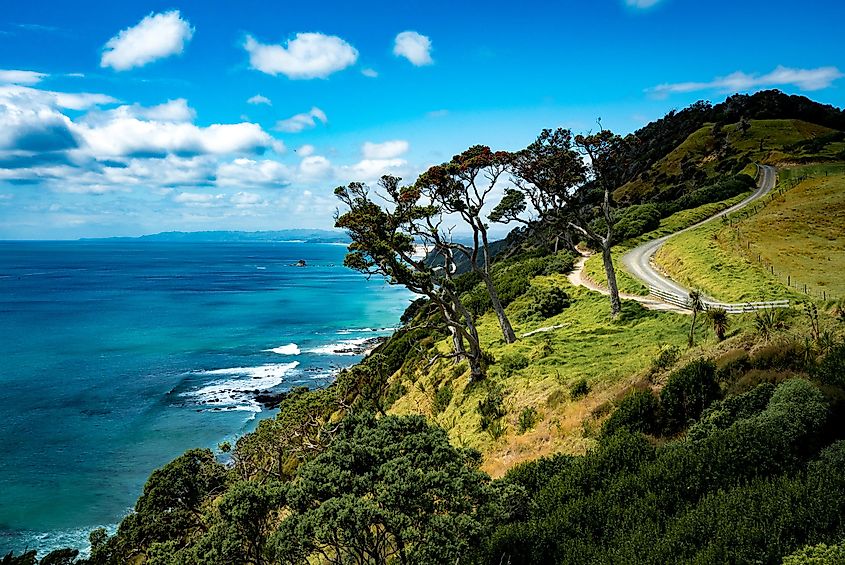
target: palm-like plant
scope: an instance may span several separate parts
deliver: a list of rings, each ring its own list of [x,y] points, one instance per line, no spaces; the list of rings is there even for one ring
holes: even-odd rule
[[[707,310],[707,317],[719,341],[725,340],[726,331],[727,332],[730,326],[730,321],[726,310],[722,308],[712,308]]]
[[[697,316],[700,311],[702,311],[704,306],[701,293],[697,290],[692,290],[689,294],[688,304],[692,311],[692,319],[688,342],[688,346],[691,347],[694,345],[694,332],[697,320]]]

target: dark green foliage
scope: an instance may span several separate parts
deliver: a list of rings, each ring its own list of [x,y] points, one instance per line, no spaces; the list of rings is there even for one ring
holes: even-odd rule
[[[570,397],[573,401],[584,397],[589,393],[590,389],[587,380],[582,378],[574,382],[570,387]]]
[[[738,175],[732,178],[719,181],[713,184],[701,187],[682,195],[671,201],[665,201],[666,195],[661,195],[658,204],[664,217],[668,216],[682,210],[693,208],[713,202],[719,202],[751,190],[755,185],[755,181],[746,175]]]
[[[404,324],[408,324],[418,317],[425,316],[433,310],[433,306],[428,298],[422,297],[416,299],[408,306],[400,317],[400,321]]]
[[[516,372],[529,366],[529,361],[527,357],[520,353],[503,354],[496,364],[499,370],[504,377],[510,377]]]
[[[529,494],[533,495],[545,486],[550,477],[560,474],[567,468],[579,461],[578,457],[565,454],[554,454],[554,455],[520,463],[509,470],[502,481],[520,486],[526,490]]]
[[[432,404],[432,412],[435,416],[443,412],[449,405],[453,396],[453,388],[451,383],[446,383],[436,388]]]
[[[806,364],[805,347],[803,343],[793,340],[781,341],[765,345],[753,352],[750,361],[751,367],[755,369],[773,369],[781,371],[790,369],[801,370],[806,368]]]
[[[537,411],[534,407],[526,407],[520,412],[518,420],[518,433],[522,434],[534,428],[539,418],[539,415]]]
[[[295,556],[308,556],[323,548],[334,553],[345,562],[355,562],[355,555],[371,555],[374,562],[401,561],[415,563],[454,562],[471,553],[478,544],[487,519],[506,520],[510,517],[507,508],[525,506],[518,503],[521,494],[515,490],[491,489],[486,476],[477,469],[479,454],[452,448],[443,430],[429,426],[423,417],[385,417],[377,420],[368,416],[352,416],[344,420],[331,447],[303,467],[288,496],[292,512],[269,539],[271,555],[283,562],[296,561]],[[498,504],[499,496],[506,496],[510,504]]]
[[[748,418],[762,411],[768,404],[775,390],[775,386],[770,383],[761,383],[750,391],[715,402],[701,414],[700,419],[690,427],[687,433],[687,438],[691,440],[703,439],[717,430],[725,429],[739,420]]]
[[[572,252],[566,251],[560,251],[545,258],[545,265],[542,271],[542,275],[564,274],[569,273],[573,269],[575,262],[575,257]]]
[[[677,346],[669,345],[662,346],[658,354],[652,362],[651,368],[653,372],[662,371],[670,368],[673,366],[680,356],[680,350]]]
[[[200,518],[201,508],[211,494],[221,492],[225,477],[225,467],[217,462],[209,449],[195,449],[189,451],[161,468],[153,472],[145,485],[144,490],[135,507],[135,512],[120,524],[121,534],[141,547],[152,542],[173,540],[184,542],[195,532],[205,527]]]
[[[830,351],[814,369],[812,375],[822,383],[845,388],[845,344],[839,344]]]
[[[603,424],[602,435],[611,435],[622,429],[650,434],[655,434],[659,432],[659,404],[653,393],[649,390],[635,390],[624,397],[617,408]]]
[[[716,359],[717,380],[721,382],[729,381],[734,379],[749,367],[749,357],[747,351],[743,349],[734,349],[726,352]]]
[[[614,226],[614,241],[618,243],[630,239],[634,238],[658,228],[660,224],[660,220],[663,215],[659,207],[654,204],[643,204],[641,205],[633,205],[625,208],[619,213]]]
[[[494,423],[499,421],[506,413],[503,405],[504,397],[504,392],[500,386],[492,383],[487,383],[484,398],[477,403],[476,410],[480,417],[479,427],[483,432],[489,429]]]
[[[537,508],[530,519],[501,525],[487,545],[487,562],[536,563],[724,563],[775,562],[781,556],[809,542],[842,534],[841,508],[845,507],[845,446],[837,445],[825,452],[804,474],[804,464],[816,454],[819,446],[815,440],[826,423],[827,408],[822,394],[809,382],[797,379],[781,384],[761,410],[756,410],[761,398],[746,397],[732,406],[724,405],[734,421],[696,441],[675,441],[654,449],[642,436],[623,429],[602,438],[599,447],[584,456],[561,463],[540,462],[518,469],[504,480],[513,480],[538,491],[534,498]]]
[[[501,262],[494,265],[492,277],[501,302],[505,307],[521,296],[527,293],[531,287],[531,280],[538,275],[570,272],[574,264],[574,256],[568,252],[560,252],[556,254],[543,257],[533,257]],[[481,315],[490,309],[490,299],[484,284],[479,281],[461,296],[467,309],[475,315]],[[467,284],[462,279],[469,275],[462,275],[461,289]]]
[[[703,360],[697,360],[672,373],[660,394],[660,403],[663,420],[664,433],[669,434],[676,433],[685,427],[692,420],[697,419],[702,412],[710,403],[719,398],[720,390],[715,378],[715,366],[711,361]]]
[[[39,565],[72,565],[77,562],[75,561],[79,554],[79,550],[67,548],[68,549],[59,549],[51,552],[46,555],[39,561]]]
[[[543,320],[554,316],[560,313],[570,305],[570,300],[568,295],[561,287],[532,287],[528,294],[529,305],[527,309],[528,317]]]

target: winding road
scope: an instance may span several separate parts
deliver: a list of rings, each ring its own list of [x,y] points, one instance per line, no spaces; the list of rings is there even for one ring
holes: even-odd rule
[[[737,211],[768,194],[774,188],[776,181],[776,168],[766,165],[759,165],[759,178],[757,190],[741,202],[693,225],[663,237],[646,242],[632,249],[622,256],[622,263],[626,271],[649,287],[665,292],[685,297],[691,291],[659,272],[652,264],[653,256],[667,240],[679,234],[692,230],[717,219],[724,215]],[[652,295],[646,297],[633,295],[619,294],[622,298],[635,300],[643,304],[646,308],[675,311],[688,313],[690,311],[668,304]],[[608,295],[607,289],[596,284],[581,275],[587,257],[582,257],[569,277],[572,283]]]

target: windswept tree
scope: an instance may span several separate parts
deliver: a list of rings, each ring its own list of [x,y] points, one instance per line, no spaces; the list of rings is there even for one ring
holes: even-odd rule
[[[511,166],[512,180],[517,189],[507,188],[504,198],[491,214],[491,220],[506,223],[513,221],[520,222],[532,227],[534,232],[557,252],[562,238],[567,238],[574,191],[584,183],[586,172],[583,162],[573,144],[573,137],[570,130],[559,128],[554,130],[544,129],[535,141],[524,149],[513,154]],[[523,215],[529,209],[528,204],[538,217],[526,220]]]
[[[472,232],[472,243],[467,245],[442,237],[439,245],[451,253],[463,255],[473,271],[479,274],[488,292],[492,308],[496,315],[505,341],[510,344],[516,341],[516,335],[501,303],[491,273],[492,262],[486,218],[482,214],[496,185],[509,168],[511,155],[506,152],[495,152],[486,146],[477,145],[452,158],[449,162],[429,168],[417,181],[415,186],[427,198],[447,214],[459,217]]]
[[[385,176],[378,182],[386,207],[376,203],[371,197],[368,187],[362,183],[351,183],[337,188],[334,193],[349,210],[337,215],[335,226],[347,231],[352,240],[344,262],[346,266],[368,275],[381,275],[391,284],[401,284],[413,292],[425,296],[435,305],[453,336],[454,358],[467,360],[470,367],[472,381],[483,378],[482,355],[478,334],[472,315],[464,306],[456,292],[451,278],[454,271],[452,248],[442,235],[440,228],[440,211],[437,206],[421,204],[421,193],[417,187],[400,186],[398,177]],[[424,242],[427,248],[444,257],[444,264],[439,266],[432,265],[415,253],[416,242]]]
[[[541,221],[562,233],[566,227],[573,229],[600,248],[610,294],[611,313],[614,317],[622,310],[611,252],[614,241],[614,217],[612,205],[612,191],[623,184],[630,172],[632,142],[604,129],[594,134],[573,136],[570,130],[560,129],[543,131],[534,143],[516,154],[513,161],[514,182],[539,214]],[[518,207],[512,204],[511,208],[515,211]]]

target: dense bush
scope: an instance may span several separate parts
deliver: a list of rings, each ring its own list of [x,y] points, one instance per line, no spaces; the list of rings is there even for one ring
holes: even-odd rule
[[[432,404],[432,412],[435,416],[443,412],[450,405],[453,395],[453,388],[450,382],[438,387],[435,392]]]
[[[845,344],[839,344],[832,349],[813,370],[813,376],[821,382],[827,384],[845,388]]]
[[[689,427],[687,438],[691,440],[702,439],[717,430],[725,429],[739,420],[748,418],[764,409],[770,400],[776,387],[770,383],[762,383],[750,391],[715,402],[701,414],[699,420]]]
[[[804,344],[795,340],[784,340],[765,345],[754,351],[750,359],[751,367],[755,369],[765,369],[786,370],[791,369],[800,370],[806,368],[806,349]]]
[[[713,184],[698,188],[672,201],[664,201],[663,197],[655,203],[660,207],[663,217],[668,216],[679,211],[697,207],[706,204],[725,200],[751,190],[755,185],[754,179],[743,174],[727,179],[721,180]]]
[[[771,562],[813,540],[840,534],[845,526],[839,518],[845,499],[845,444],[828,448],[804,474],[805,463],[820,449],[815,440],[827,420],[827,408],[822,393],[806,380],[794,379],[779,386],[762,409],[754,410],[760,403],[747,397],[734,406],[734,422],[695,441],[670,442],[658,448],[624,428],[602,439],[597,449],[564,464],[537,462],[505,478],[538,490],[534,498],[537,507],[530,519],[500,526],[487,545],[487,562],[536,563],[684,563]]]
[[[658,206],[654,204],[639,204],[624,208],[618,216],[614,225],[614,241],[619,242],[634,238],[658,228],[662,214]]]
[[[624,397],[617,408],[605,422],[602,427],[602,435],[611,435],[622,429],[650,434],[659,433],[659,405],[657,399],[650,390],[635,390]]]
[[[568,294],[560,287],[555,286],[551,287],[532,287],[528,294],[529,305],[526,311],[529,318],[543,320],[554,316],[560,313],[566,308],[570,306],[570,300]]]
[[[481,431],[486,431],[503,417],[506,413],[504,406],[504,392],[501,387],[491,382],[487,382],[484,397],[477,403],[476,411],[480,417],[479,427]]]
[[[539,415],[537,411],[534,407],[526,407],[520,412],[517,424],[518,433],[522,434],[534,428],[539,418]]]
[[[696,419],[708,405],[720,396],[720,390],[715,377],[715,366],[711,361],[703,360],[697,360],[673,372],[660,393],[660,403],[663,420],[664,433],[669,434],[676,433],[685,427],[692,420]]]
[[[496,366],[503,377],[510,377],[516,372],[529,366],[529,360],[525,355],[518,353],[504,354],[497,361]]]

